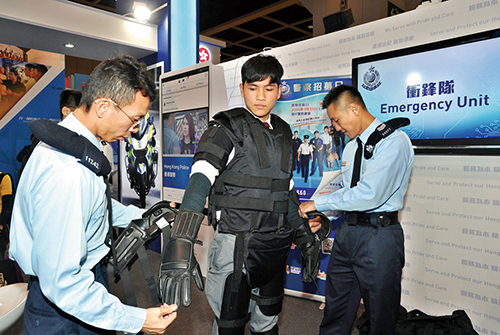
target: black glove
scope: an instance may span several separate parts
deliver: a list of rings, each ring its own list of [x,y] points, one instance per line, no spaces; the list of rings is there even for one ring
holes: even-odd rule
[[[296,235],[294,243],[301,251],[303,270],[302,282],[307,283],[313,282],[317,276],[319,271],[319,253],[320,241],[316,239],[315,235],[311,231],[308,220],[303,219],[301,224],[296,229]]]
[[[159,278],[160,296],[163,303],[180,305],[181,301],[184,307],[188,307],[191,303],[191,284],[190,280],[192,277],[199,291],[204,291],[204,285],[200,267],[195,257],[193,248],[196,240],[201,223],[204,217],[201,213],[191,210],[181,210],[177,215],[169,237],[163,249],[162,256],[162,261]]]
[[[130,267],[136,259],[136,252],[143,246],[147,249],[148,245],[159,236],[162,231],[170,231],[170,224],[176,216],[177,210],[170,207],[169,202],[161,201],[154,205],[142,215],[142,219],[133,220],[128,226],[117,238],[112,244],[113,256],[110,260],[114,268],[114,274],[116,279],[127,266]]]

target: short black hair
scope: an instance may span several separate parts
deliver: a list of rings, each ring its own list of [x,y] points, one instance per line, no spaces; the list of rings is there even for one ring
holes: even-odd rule
[[[36,65],[29,63],[24,65],[26,66],[24,67],[30,68],[28,69],[32,69],[36,68]]]
[[[133,103],[136,97],[136,93],[140,91],[143,96],[149,98],[151,102],[156,98],[155,86],[148,73],[145,63],[140,63],[134,58],[130,56],[119,56],[114,58],[103,61],[93,70],[88,79],[84,88],[82,98],[82,102],[86,107],[87,112],[95,100],[101,98],[109,98],[119,105],[124,106]]]
[[[256,82],[264,80],[270,76],[270,83],[275,83],[279,86],[284,72],[283,68],[279,62],[274,56],[268,55],[256,55],[246,61],[243,65],[241,69],[242,84]]]
[[[340,98],[346,94],[349,98],[357,103],[366,109],[366,107],[362,97],[359,91],[355,88],[351,86],[347,85],[340,85],[330,90],[323,100],[322,105],[322,109],[327,109],[330,104],[338,102]]]
[[[43,74],[45,74],[48,70],[46,66],[42,64],[37,64],[36,67],[37,70],[39,71]]]
[[[8,70],[13,73],[15,76],[19,78],[19,72],[17,68],[13,67]]]
[[[79,107],[82,95],[82,92],[78,90],[69,89],[65,89],[60,93],[59,100],[59,105],[61,117],[62,120],[63,116],[62,111],[63,107],[67,107],[73,110]]]

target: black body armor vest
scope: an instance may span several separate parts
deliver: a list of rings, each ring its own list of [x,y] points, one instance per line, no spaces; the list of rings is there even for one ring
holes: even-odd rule
[[[211,223],[219,226],[219,231],[226,233],[251,232],[274,232],[285,228],[288,208],[289,188],[291,176],[292,155],[291,148],[291,131],[289,125],[276,115],[271,115],[272,130],[267,129],[263,123],[244,109],[238,108],[227,111],[221,112],[214,116],[214,120],[230,139],[235,151],[234,156],[224,169],[216,180],[209,197],[209,218]],[[215,214],[220,211],[220,220]]]

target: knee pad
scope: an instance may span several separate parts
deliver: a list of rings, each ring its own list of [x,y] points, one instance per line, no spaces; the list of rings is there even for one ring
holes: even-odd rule
[[[284,295],[284,276],[285,272],[283,270],[283,273],[279,273],[267,284],[260,288],[259,295],[252,294],[251,298],[256,301],[257,304],[262,313],[267,316],[273,316],[277,315],[281,312],[282,308],[282,304]]]
[[[219,331],[219,335],[233,335],[244,334],[245,326],[251,317],[248,312],[251,293],[251,289],[244,277],[240,280],[238,291],[236,292],[232,292],[233,273],[227,277],[225,284],[222,304],[221,308],[220,317],[217,321]]]
[[[250,335],[278,335],[279,333],[279,328],[277,324],[273,327],[273,328],[267,331],[263,332],[254,332],[250,330]]]

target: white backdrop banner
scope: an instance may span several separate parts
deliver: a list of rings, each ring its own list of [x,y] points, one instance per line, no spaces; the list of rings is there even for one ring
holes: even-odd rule
[[[456,309],[464,309],[469,315],[479,334],[499,335],[500,329],[500,157],[462,156],[416,156],[401,220],[405,235],[406,264],[403,273],[402,304],[409,309],[416,308],[436,314],[447,314]]]

